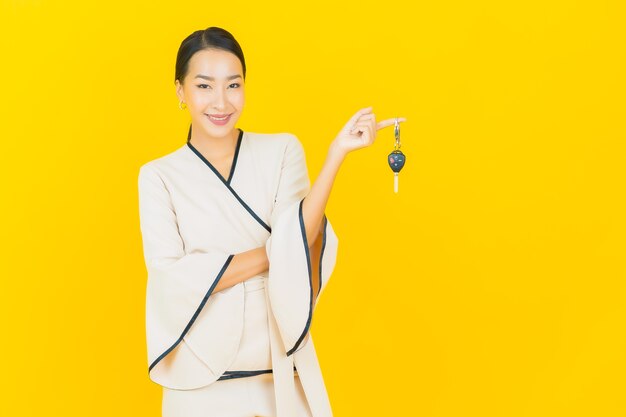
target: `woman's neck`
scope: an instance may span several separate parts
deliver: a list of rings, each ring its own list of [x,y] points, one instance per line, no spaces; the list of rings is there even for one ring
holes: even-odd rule
[[[215,159],[218,159],[232,155],[235,149],[240,130],[237,128],[232,129],[230,133],[222,137],[214,137],[203,134],[192,128],[192,132],[190,140],[191,144],[202,153]]]

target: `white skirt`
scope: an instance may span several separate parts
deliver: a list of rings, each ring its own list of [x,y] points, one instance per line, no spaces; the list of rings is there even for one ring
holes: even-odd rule
[[[255,276],[245,281],[245,317],[243,334],[238,353],[234,361],[222,377],[213,383],[201,388],[189,390],[179,390],[163,387],[162,410],[162,417],[276,417],[276,405],[272,367],[269,327],[265,284],[267,276]],[[298,415],[293,417],[311,417],[311,413],[298,373],[294,371],[296,386]],[[253,376],[241,376],[249,374]]]

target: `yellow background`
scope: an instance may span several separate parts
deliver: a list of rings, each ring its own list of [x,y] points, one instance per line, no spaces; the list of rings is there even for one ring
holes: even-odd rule
[[[626,416],[626,288],[625,237],[624,2],[595,0],[433,1],[257,2],[1,1],[2,98],[1,102],[2,274],[0,295],[2,416],[159,416],[161,388],[148,380],[144,320],[146,278],[138,223],[137,176],[140,164],[174,150],[186,141],[188,113],[179,109],[173,83],[176,52],[183,38],[195,30],[217,25],[231,31],[242,45],[248,67],[245,110],[237,126],[252,132],[294,132],[305,145],[312,181],[320,170],[330,140],[356,110],[371,104],[378,119],[406,116],[401,132],[407,163],[400,175],[400,193],[395,196],[386,156],[393,148],[393,127],[380,130],[375,145],[349,155],[336,180],[327,211],[340,239],[338,265],[314,316],[312,329],[335,416]]]

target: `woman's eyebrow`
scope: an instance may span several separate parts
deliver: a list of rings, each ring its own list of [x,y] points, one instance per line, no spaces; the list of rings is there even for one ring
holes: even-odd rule
[[[210,76],[199,74],[194,77],[195,78],[200,78],[205,79],[210,81],[214,81],[215,79],[215,78]],[[234,75],[231,75],[225,78],[228,80],[231,80],[236,78],[240,78],[242,77],[238,74]]]

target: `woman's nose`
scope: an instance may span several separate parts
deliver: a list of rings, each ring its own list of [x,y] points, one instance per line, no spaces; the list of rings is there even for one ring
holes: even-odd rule
[[[216,109],[222,109],[225,107],[226,95],[224,91],[219,90],[216,94],[214,98],[214,102],[213,104]]]

